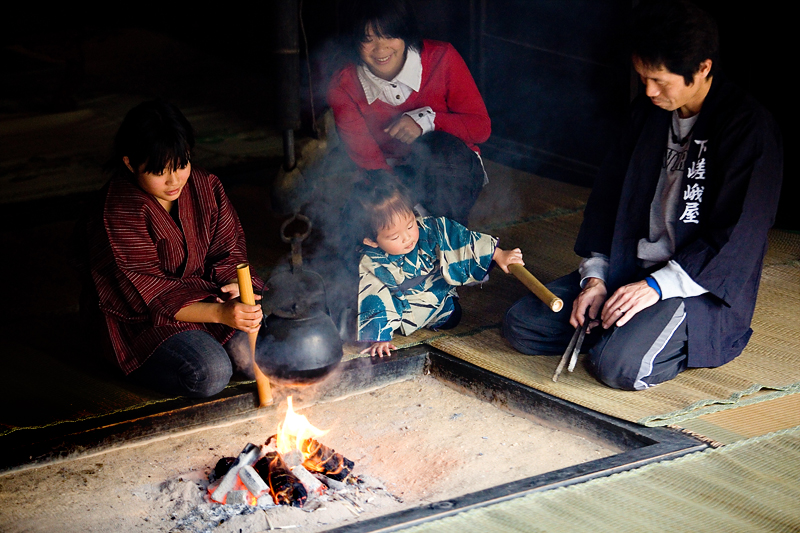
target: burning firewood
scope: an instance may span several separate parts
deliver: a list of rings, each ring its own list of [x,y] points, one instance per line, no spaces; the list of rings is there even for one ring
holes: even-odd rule
[[[238,475],[241,470],[246,466],[251,465],[259,458],[261,450],[260,446],[248,443],[237,458],[230,465],[227,471],[222,477],[216,487],[213,485],[208,488],[215,487],[211,495],[211,499],[220,503],[225,503],[227,494],[240,482]]]
[[[307,492],[301,481],[289,470],[278,452],[268,452],[265,456],[256,463],[254,467],[256,471],[262,478],[268,482],[272,494],[273,500],[276,505],[292,505],[298,507],[302,507],[307,498]]]
[[[209,476],[209,481],[213,483],[215,481],[223,478],[230,469],[236,458],[232,457],[222,457],[216,464],[214,468]]]
[[[321,473],[337,481],[341,481],[345,479],[354,467],[354,463],[332,449],[318,442],[316,439],[311,438],[303,441],[301,449],[305,457],[303,465],[308,471]]]

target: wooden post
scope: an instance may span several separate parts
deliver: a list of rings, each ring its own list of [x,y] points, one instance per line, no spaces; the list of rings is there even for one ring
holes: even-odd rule
[[[518,264],[512,264],[508,266],[508,270],[544,303],[554,312],[559,312],[563,307],[563,301],[550,291],[524,267]]]
[[[269,379],[261,370],[255,360],[255,351],[258,332],[249,333],[250,346],[253,362],[253,367],[256,379],[260,407],[265,407],[271,405],[273,401]],[[252,280],[248,263],[237,264],[237,276],[240,294],[240,300],[244,303],[250,305],[255,305],[255,301],[252,284]]]

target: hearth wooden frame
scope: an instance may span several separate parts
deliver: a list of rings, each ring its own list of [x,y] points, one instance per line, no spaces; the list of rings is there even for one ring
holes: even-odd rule
[[[325,401],[370,390],[425,374],[429,374],[456,389],[542,424],[580,435],[620,451],[614,455],[442,501],[355,523],[332,530],[339,532],[389,531],[538,491],[581,482],[704,449],[705,444],[681,432],[667,428],[649,428],[604,415],[528,387],[448,355],[426,345],[396,351],[390,358],[359,358],[344,362],[336,376],[314,387],[314,401]],[[253,383],[230,386],[217,397],[203,400],[178,399],[104,417],[35,430],[25,430],[4,437],[6,451],[0,458],[0,472],[13,471],[101,452],[128,443],[204,427],[223,422],[251,418],[258,413],[258,397]],[[304,395],[303,389],[291,390],[283,388],[285,394]]]

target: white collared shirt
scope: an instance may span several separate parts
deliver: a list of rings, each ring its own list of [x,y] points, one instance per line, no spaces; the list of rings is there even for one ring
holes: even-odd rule
[[[373,104],[377,100],[393,106],[399,106],[406,102],[413,92],[418,92],[421,86],[422,72],[422,67],[420,55],[416,50],[407,47],[406,59],[402,69],[394,79],[388,81],[374,75],[363,63],[357,67],[357,74],[369,105]],[[435,112],[428,106],[404,112],[404,114],[412,118],[422,129],[423,134],[434,131]]]

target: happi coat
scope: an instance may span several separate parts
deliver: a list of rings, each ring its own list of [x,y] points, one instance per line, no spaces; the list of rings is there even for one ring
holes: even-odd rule
[[[389,255],[380,248],[364,247],[359,267],[359,298],[358,338],[362,341],[390,341],[395,329],[407,335],[427,325],[444,323],[453,310],[452,297],[456,295],[456,286],[486,280],[498,239],[489,235],[469,230],[459,223],[443,217],[421,217],[416,219],[419,227],[419,239],[414,251],[404,255]]]
[[[491,122],[483,100],[466,63],[451,44],[432,40],[424,40],[420,56],[422,67],[422,77],[419,92],[413,92],[403,104],[396,106],[377,100],[369,104],[357,73],[357,66],[352,64],[345,67],[332,78],[327,99],[333,111],[338,134],[350,158],[360,167],[369,170],[390,168],[386,158],[401,158],[409,152],[409,146],[389,136],[384,130],[405,112],[429,106],[436,113],[434,125],[436,131],[443,131],[460,139],[474,151],[479,152],[477,144],[485,142],[491,134]]]
[[[750,328],[767,242],[767,232],[775,220],[782,177],[782,143],[777,125],[764,108],[721,74],[715,75],[694,127],[681,185],[682,191],[675,224],[676,248],[673,258],[694,281],[707,290],[706,294],[686,299],[689,367],[715,367],[730,361],[741,353],[753,332]],[[655,106],[643,95],[634,102],[627,132],[605,161],[593,187],[575,247],[575,252],[584,257],[595,251],[609,256],[608,295],[621,286],[638,280],[637,246],[640,239],[648,237],[650,208],[664,161],[672,114]]]
[[[113,350],[120,368],[127,374],[136,369],[170,336],[189,330],[205,330],[223,344],[235,331],[226,325],[182,322],[175,320],[175,313],[189,304],[205,300],[214,301],[222,286],[236,279],[236,265],[247,261],[245,237],[237,215],[216,176],[194,167],[176,205],[180,226],[155,198],[141,190],[132,180],[122,176],[114,176],[105,187],[102,219],[90,225],[90,268]],[[264,282],[254,277],[254,285],[259,291]]]

